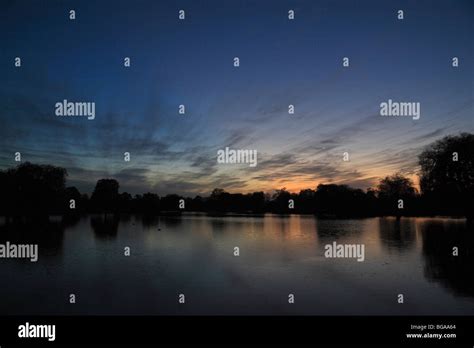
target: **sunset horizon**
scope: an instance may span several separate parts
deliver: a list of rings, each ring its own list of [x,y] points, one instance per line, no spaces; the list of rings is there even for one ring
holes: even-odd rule
[[[434,1],[428,8],[421,3],[406,4],[404,24],[394,16],[392,9],[376,1],[366,1],[360,6],[344,1],[343,11],[337,2],[303,3],[296,10],[296,21],[287,20],[287,3],[278,0],[268,7],[263,3],[253,3],[244,9],[238,3],[219,6],[211,1],[200,4],[186,2],[187,16],[184,22],[175,16],[175,6],[167,2],[146,3],[130,8],[118,5],[110,17],[106,4],[76,4],[78,16],[71,25],[63,15],[63,4],[53,1],[47,9],[33,2],[29,7],[17,1],[7,5],[9,15],[0,24],[4,34],[0,68],[4,83],[0,88],[3,119],[9,119],[0,130],[1,139],[0,170],[18,165],[14,153],[21,153],[21,162],[41,163],[59,166],[68,169],[68,185],[77,187],[81,192],[91,193],[97,179],[110,177],[120,181],[121,190],[134,194],[153,192],[163,195],[175,193],[186,196],[205,195],[217,187],[232,192],[274,191],[284,187],[292,192],[331,183],[365,189],[376,186],[380,179],[398,172],[411,179],[418,188],[418,155],[425,146],[445,136],[474,132],[471,59],[473,54],[469,33],[471,3]],[[218,163],[217,152],[226,148],[256,151],[257,165]],[[392,103],[413,103],[417,114],[410,117],[391,117]],[[67,103],[79,103],[93,107],[87,117],[68,117]],[[49,24],[31,29],[31,25],[13,20],[19,16],[40,16]],[[106,27],[100,24],[104,15],[108,18]]]

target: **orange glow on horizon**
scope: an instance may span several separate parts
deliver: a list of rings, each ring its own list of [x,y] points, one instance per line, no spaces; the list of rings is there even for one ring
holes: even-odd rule
[[[272,181],[263,182],[258,180],[252,180],[248,181],[245,189],[236,188],[227,190],[224,186],[224,190],[231,193],[249,193],[262,191],[266,193],[270,193],[276,190],[284,189],[292,193],[298,193],[303,190],[308,189],[316,190],[317,186],[321,184],[328,184],[347,185],[354,188],[359,188],[365,191],[370,188],[376,189],[379,181],[388,176],[395,174],[396,173],[383,173],[385,174],[374,175],[370,175],[358,178],[353,181],[359,181],[363,182],[365,180],[373,181],[373,184],[369,185],[353,185],[349,181],[337,178],[317,181],[307,176],[302,175],[300,179],[294,180],[276,179]],[[419,179],[418,175],[415,174],[411,175],[404,175],[412,181],[418,193],[420,192]]]

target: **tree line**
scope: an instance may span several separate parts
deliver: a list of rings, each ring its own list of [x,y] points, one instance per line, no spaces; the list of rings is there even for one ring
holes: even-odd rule
[[[133,196],[126,192],[120,192],[120,186],[117,180],[109,178],[98,180],[91,195],[80,193],[76,187],[66,187],[67,169],[49,165],[38,165],[27,162],[0,172],[0,215],[11,217],[20,216],[43,216],[51,214],[73,214],[92,213],[115,214],[123,213],[158,214],[178,214],[183,211],[207,212],[216,214],[227,213],[251,213],[258,214],[269,212],[282,214],[293,213],[314,214],[321,217],[332,217],[339,218],[393,215],[394,216],[422,216],[437,215],[464,216],[472,219],[474,215],[474,134],[463,133],[457,136],[448,136],[428,146],[419,156],[420,192],[416,189],[412,180],[398,173],[383,178],[376,187],[365,190],[334,184],[320,184],[316,188],[302,190],[298,193],[291,193],[284,188],[277,190],[272,194],[261,192],[243,193],[230,193],[220,188],[216,188],[207,196],[184,197],[174,194],[163,196],[150,192]]]

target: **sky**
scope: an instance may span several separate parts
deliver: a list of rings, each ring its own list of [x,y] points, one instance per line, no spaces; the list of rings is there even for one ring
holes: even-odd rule
[[[108,177],[119,180],[121,190],[133,193],[154,192],[160,195],[175,193],[186,195],[207,194],[217,187],[233,192],[269,191],[284,188],[294,192],[324,183],[346,184],[363,189],[376,186],[380,178],[399,172],[417,181],[417,157],[426,146],[444,136],[474,131],[473,1],[280,1],[276,0],[232,1],[6,1],[2,2],[0,14],[0,170],[15,166],[14,152],[21,152],[23,161],[61,166],[68,170],[68,184],[90,194],[97,180]],[[64,100],[96,103],[95,120],[80,117],[59,117],[55,115],[55,104]],[[389,100],[420,103],[421,118],[380,116],[380,103]],[[257,150],[258,165],[217,163],[217,151],[224,148]],[[350,67],[342,67],[342,57],[350,57]],[[123,57],[131,57],[131,67],[124,67]],[[185,10],[186,20],[178,20],[179,9]],[[459,57],[459,67],[452,68],[452,57]],[[76,20],[69,20],[70,9],[76,10]],[[288,20],[289,9],[295,10],[295,20]],[[14,57],[21,57],[21,68],[15,67]],[[185,116],[178,113],[179,104],[185,105]],[[397,19],[398,9],[404,10],[404,20]],[[288,114],[289,104],[295,105],[295,114]],[[240,67],[234,67],[234,57],[240,57]],[[124,151],[131,154],[130,162],[124,161]],[[343,161],[343,152],[348,152],[351,160]]]

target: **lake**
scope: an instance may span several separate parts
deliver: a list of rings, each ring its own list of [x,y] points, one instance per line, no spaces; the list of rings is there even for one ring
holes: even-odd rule
[[[0,314],[29,315],[83,314],[92,315],[371,315],[474,315],[474,229],[463,219],[437,218],[372,218],[352,220],[323,220],[310,216],[289,215],[237,216],[214,217],[189,213],[181,216],[148,218],[139,216],[122,216],[118,219],[89,216],[65,220],[55,216],[45,223],[6,223],[4,219],[0,221],[0,242],[39,243],[39,260],[35,263],[25,259],[0,259]],[[324,256],[325,245],[333,242],[365,245],[365,258],[363,262],[348,258],[328,258]],[[185,304],[178,303],[178,294],[185,294]],[[76,304],[69,304],[70,293],[76,295]],[[404,304],[397,303],[397,294],[403,294]],[[294,303],[288,303],[288,294],[294,294]],[[453,247],[459,247],[458,256],[453,256]],[[124,256],[126,247],[130,247],[130,256]],[[239,256],[234,255],[235,247],[239,248]]]

